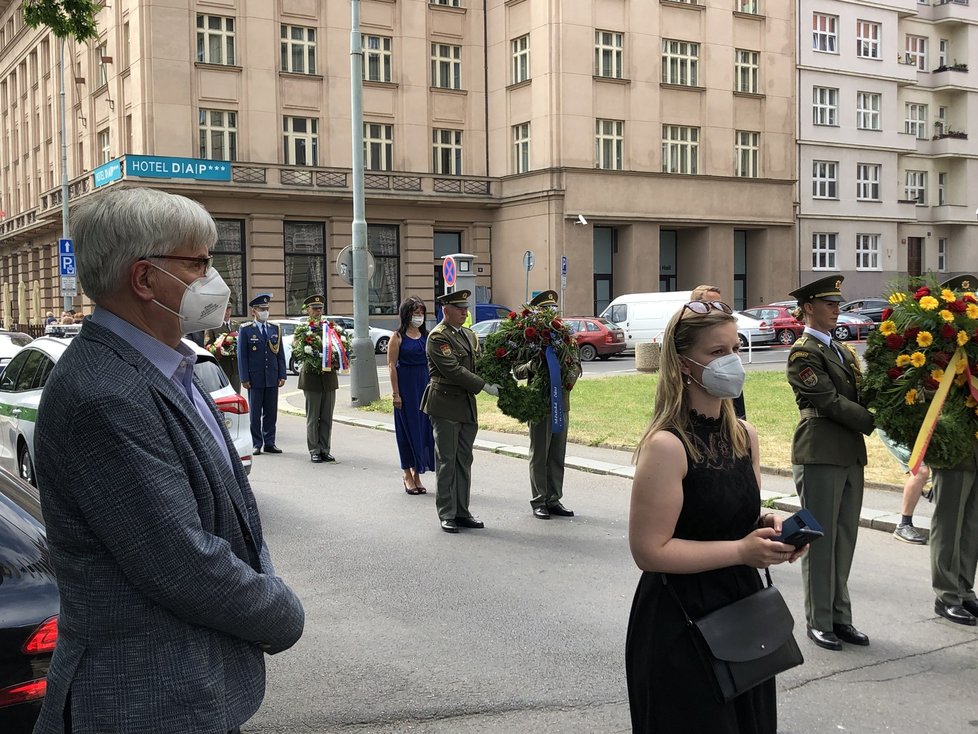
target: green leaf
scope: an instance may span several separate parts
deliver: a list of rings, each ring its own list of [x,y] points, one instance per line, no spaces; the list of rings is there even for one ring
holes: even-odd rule
[[[72,38],[81,43],[98,38],[96,17],[101,8],[101,3],[96,0],[23,0],[22,7],[25,24],[32,28],[47,27],[58,38]]]

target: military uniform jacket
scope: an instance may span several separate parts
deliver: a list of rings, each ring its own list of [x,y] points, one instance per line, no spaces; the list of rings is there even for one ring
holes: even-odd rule
[[[223,322],[219,327],[206,330],[204,334],[204,341],[205,345],[209,345],[213,343],[222,335],[237,331],[239,327],[236,321],[230,321],[230,331]],[[228,375],[239,373],[237,355],[232,357],[226,356],[218,358],[218,361]]]
[[[546,365],[545,359],[542,355],[540,359],[535,359],[525,364],[516,366],[513,371],[514,377],[518,380],[532,380],[535,376],[537,372],[542,370],[547,377],[549,382],[549,371]],[[568,370],[567,379],[572,388],[582,374],[582,370],[581,363],[578,361]],[[568,412],[570,407],[569,392],[565,385],[562,391],[564,410]]]
[[[241,382],[249,382],[252,388],[258,389],[278,387],[278,381],[286,379],[286,366],[284,352],[281,347],[281,337],[279,327],[274,324],[266,323],[268,338],[263,337],[261,330],[254,322],[247,322],[239,328],[238,334],[237,355]]]
[[[796,341],[788,357],[787,376],[802,416],[794,435],[792,450],[792,464],[826,464],[842,466],[865,465],[867,461],[864,439],[861,434],[869,435],[874,429],[873,415],[860,403],[859,392],[861,373],[857,355],[849,346],[833,340],[832,344],[840,350],[844,361],[830,348],[817,339],[806,334]]]
[[[338,379],[337,370],[323,371],[320,367],[303,364],[299,374],[298,387],[302,390],[314,392],[319,392],[334,391],[338,389]],[[322,333],[322,321],[316,321],[314,328]]]
[[[458,332],[442,322],[435,326],[428,335],[426,346],[430,380],[422,397],[421,410],[431,416],[462,422],[477,423],[477,407],[475,397],[485,385],[485,381],[475,373],[475,361],[478,354],[478,339],[472,331],[463,327]]]

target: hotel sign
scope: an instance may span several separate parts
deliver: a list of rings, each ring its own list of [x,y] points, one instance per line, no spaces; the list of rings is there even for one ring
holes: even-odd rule
[[[172,178],[219,181],[231,181],[231,162],[200,159],[157,156],[128,155],[125,158],[125,176],[130,177],[157,178]]]

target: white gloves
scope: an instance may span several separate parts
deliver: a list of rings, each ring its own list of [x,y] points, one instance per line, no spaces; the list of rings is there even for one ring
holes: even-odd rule
[[[495,384],[486,383],[483,388],[482,391],[492,396],[499,396],[500,386]]]

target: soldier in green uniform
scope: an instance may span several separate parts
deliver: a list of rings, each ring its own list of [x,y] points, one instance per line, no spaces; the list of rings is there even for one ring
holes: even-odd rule
[[[842,276],[831,275],[792,291],[807,327],[793,346],[788,357],[787,376],[801,414],[792,445],[793,476],[802,505],[810,511],[823,527],[826,535],[812,544],[802,560],[808,637],[821,648],[841,651],[843,641],[855,645],[869,645],[869,638],[853,626],[847,584],[857,537],[859,515],[862,505],[864,469],[867,459],[863,434],[869,435],[874,427],[872,414],[860,403],[859,388],[861,373],[856,350],[830,337],[838,317]]]
[[[468,310],[469,290],[461,290],[435,298],[442,306],[442,321],[429,332],[426,347],[430,381],[422,397],[421,408],[430,418],[434,432],[437,489],[436,505],[442,528],[447,533],[458,533],[459,527],[483,528],[484,524],[469,513],[469,502],[474,441],[478,428],[475,395],[482,391],[498,396],[498,386],[487,383],[475,373],[475,363],[478,352],[478,340],[474,333],[463,326]]]
[[[935,503],[930,531],[932,586],[936,595],[935,612],[953,623],[974,626],[978,615],[978,601],[973,587],[978,563],[978,444],[967,463],[951,468],[932,468]],[[942,283],[942,288],[973,293],[978,287],[978,278],[972,275],[963,275]]]
[[[530,443],[529,452],[529,467],[531,491],[531,505],[534,517],[541,519],[550,519],[552,515],[569,517],[575,514],[561,503],[567,439],[567,423],[569,419],[569,391],[562,389],[565,426],[559,433],[553,433],[550,419],[528,423]],[[548,370],[542,358],[519,366],[513,371],[516,379],[531,379],[538,370]],[[555,308],[558,303],[558,294],[553,290],[546,290],[533,297],[528,306],[540,308]],[[572,385],[582,373],[579,361],[568,377]]]
[[[325,371],[317,365],[304,363],[299,375],[298,386],[304,392],[307,430],[307,447],[313,463],[336,462],[330,451],[332,422],[338,385],[337,371],[333,369]],[[315,294],[305,299],[303,305],[306,309],[310,323],[315,324],[309,329],[322,332],[322,319],[325,302],[323,295]],[[324,350],[326,345],[324,338]]]
[[[204,347],[213,343],[221,336],[237,331],[239,325],[231,319],[231,305],[229,304],[225,310],[224,319],[221,325],[213,329],[204,330]],[[240,393],[241,387],[237,356],[218,356],[218,362],[228,377],[235,392]]]

